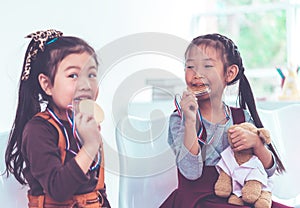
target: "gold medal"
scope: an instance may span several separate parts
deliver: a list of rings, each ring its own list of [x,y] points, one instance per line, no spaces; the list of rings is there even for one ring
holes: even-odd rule
[[[205,85],[200,85],[198,86],[192,86],[187,88],[187,90],[192,92],[196,97],[205,95],[206,94],[210,93],[210,91],[211,91],[209,87]]]
[[[97,124],[100,124],[104,119],[104,113],[102,109],[95,101],[88,99],[84,99],[79,102],[79,112],[84,113],[92,114],[93,115],[95,120],[96,120]]]

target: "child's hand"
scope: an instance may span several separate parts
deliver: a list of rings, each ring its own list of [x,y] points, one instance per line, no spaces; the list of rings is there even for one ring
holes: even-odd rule
[[[182,98],[180,102],[181,110],[182,110],[186,120],[189,121],[196,121],[196,114],[198,107],[197,99],[193,93],[191,92],[186,91],[184,92],[183,93]]]
[[[85,113],[78,113],[75,118],[76,126],[81,139],[83,140],[85,145],[92,145],[99,146],[102,142],[102,140],[100,132],[100,125],[97,125],[97,124],[93,116],[93,115]]]
[[[240,127],[237,127],[229,129],[229,133],[231,134],[231,139],[234,151],[239,151],[251,148],[257,148],[258,145],[263,145],[262,141],[261,140],[258,135],[246,129]]]

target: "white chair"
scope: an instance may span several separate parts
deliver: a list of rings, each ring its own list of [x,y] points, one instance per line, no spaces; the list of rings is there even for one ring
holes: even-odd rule
[[[0,133],[0,158],[1,156],[0,165],[0,173],[1,171],[0,180],[0,199],[1,207],[16,208],[23,208],[28,206],[27,203],[27,190],[28,188],[19,184],[15,178],[11,174],[7,179],[6,175],[2,175],[5,169],[5,161],[4,159],[5,151],[7,144],[8,136],[8,132],[4,132],[6,133]]]
[[[138,118],[130,117],[121,120],[118,124],[116,130],[117,147],[119,152],[120,169],[119,192],[119,208],[141,208],[158,208],[169,195],[177,186],[177,172],[174,154],[167,142],[168,122],[167,118],[151,120],[143,120]]]
[[[279,153],[284,164],[287,172],[282,175],[277,175],[273,176],[274,186],[273,192],[273,196],[274,200],[281,202],[288,205],[296,207],[300,207],[300,180],[299,176],[300,168],[299,162],[300,154],[300,132],[299,134],[300,126],[300,104],[294,104],[271,111],[267,110],[259,110],[259,114],[265,127],[270,131],[271,137]]]

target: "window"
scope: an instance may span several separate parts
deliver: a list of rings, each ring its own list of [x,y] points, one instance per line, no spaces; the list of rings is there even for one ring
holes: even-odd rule
[[[214,0],[209,3],[204,5],[203,12],[199,12],[194,18],[192,22],[192,34],[201,34],[213,32],[219,32],[231,38],[237,45],[242,56],[247,75],[250,80],[254,93],[257,98],[270,99],[277,97],[281,87],[281,79],[276,70],[276,67],[280,67],[285,71],[289,63],[300,64],[300,58],[297,52],[300,45],[297,39],[299,35],[300,17],[300,5],[290,1],[260,0],[243,0],[239,1],[229,0]]]

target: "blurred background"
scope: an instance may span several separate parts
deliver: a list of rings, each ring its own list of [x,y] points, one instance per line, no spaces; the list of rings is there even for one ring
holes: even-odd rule
[[[115,140],[115,130],[116,124],[120,118],[128,115],[145,118],[153,116],[167,117],[174,109],[173,101],[175,93],[181,93],[184,88],[183,58],[184,47],[192,38],[205,33],[219,32],[229,37],[235,42],[239,49],[256,98],[259,103],[271,101],[276,103],[281,92],[281,77],[275,69],[279,67],[286,76],[288,68],[292,65],[292,70],[296,70],[300,61],[299,57],[300,39],[300,1],[290,0],[190,0],[183,1],[177,0],[113,0],[108,1],[100,0],[83,1],[79,0],[60,0],[44,1],[32,0],[22,1],[12,0],[8,1],[0,0],[0,24],[1,28],[0,37],[1,42],[0,51],[0,88],[2,100],[0,106],[0,133],[9,131],[13,121],[17,102],[17,89],[25,52],[29,40],[24,38],[28,33],[52,28],[62,31],[66,35],[73,35],[83,38],[98,51],[101,59],[101,52],[113,56],[126,48],[138,49],[138,43],[131,45],[127,44],[130,38],[139,38],[139,34],[146,34],[153,33],[153,45],[162,45],[155,51],[147,51],[147,48],[137,50],[136,54],[122,54],[107,67],[99,83],[100,93],[98,101],[106,113],[106,119],[103,124],[102,131],[106,144],[109,148],[107,159],[107,186],[108,196],[114,208],[118,205],[118,161]],[[164,44],[168,38],[175,40],[168,46],[171,50],[164,53]],[[227,90],[229,99],[235,99],[234,89]],[[111,52],[106,48],[114,48]],[[172,43],[179,43],[175,47]]]
[[[242,55],[247,74],[250,78],[257,99],[276,99],[280,90],[280,77],[275,68],[280,67],[284,72],[291,63],[298,65],[299,61],[298,50],[300,46],[300,1],[292,0],[212,0],[208,1],[200,0],[188,0],[184,2],[177,0],[166,0],[162,1],[156,0],[128,0],[124,1],[118,0],[107,1],[99,0],[92,0],[85,2],[77,0],[73,1],[62,1],[54,0],[48,3],[35,0],[30,0],[26,2],[13,0],[9,1],[0,0],[1,47],[0,54],[1,65],[0,90],[4,98],[2,102],[0,130],[6,130],[10,127],[12,120],[12,113],[15,109],[17,94],[16,90],[26,47],[30,40],[23,38],[28,34],[34,31],[53,28],[63,31],[65,35],[73,35],[81,37],[89,42],[96,50],[100,50],[105,46],[121,38],[137,33],[152,32],[169,34],[183,39],[188,42],[193,38],[204,33],[217,32],[227,35],[237,44]],[[155,62],[173,62],[176,68],[171,69],[178,79],[182,78],[183,62],[172,59],[162,61],[157,56]],[[172,89],[178,82],[173,79],[168,85],[158,79],[163,77],[156,78],[145,80],[150,86],[159,85]],[[157,100],[171,98],[154,89],[153,98]],[[139,100],[152,99],[152,93],[148,92],[148,98],[135,98]],[[134,68],[131,73],[148,67],[148,66]],[[114,74],[114,86],[120,80]],[[121,72],[123,73],[130,72],[129,68]],[[163,69],[170,70],[165,65]],[[125,58],[125,61],[134,61]]]

